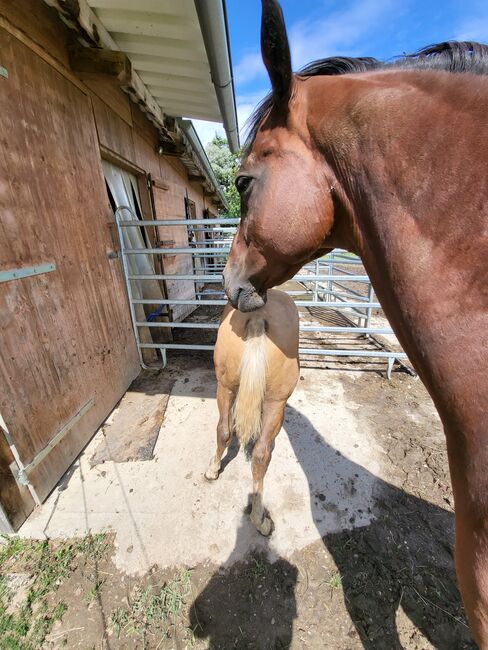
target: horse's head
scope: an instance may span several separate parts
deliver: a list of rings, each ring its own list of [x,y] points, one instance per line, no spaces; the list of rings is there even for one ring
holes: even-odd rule
[[[289,46],[281,8],[276,0],[262,0],[261,52],[272,84],[272,95],[265,103],[264,114],[259,122],[236,178],[236,185],[241,197],[241,223],[235,237],[224,273],[225,291],[232,305],[243,311],[251,311],[262,306],[266,299],[266,290],[289,279],[307,262],[331,249],[324,242],[333,225],[332,176],[323,159],[312,146],[306,118],[306,101],[301,82],[293,76]]]

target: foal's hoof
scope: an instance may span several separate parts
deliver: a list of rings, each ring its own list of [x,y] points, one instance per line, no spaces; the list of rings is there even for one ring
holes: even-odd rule
[[[211,481],[215,481],[219,476],[219,471],[215,471],[209,468],[205,473],[204,476],[206,480]]]
[[[270,535],[272,533],[273,529],[273,523],[270,517],[264,517],[260,523],[259,524],[255,523],[256,528],[260,534],[266,537]]]

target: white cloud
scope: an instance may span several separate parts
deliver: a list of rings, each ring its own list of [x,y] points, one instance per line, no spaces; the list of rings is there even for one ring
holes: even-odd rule
[[[238,95],[236,99],[236,105],[239,128],[241,142],[245,141],[246,131],[245,125],[248,119],[257,105],[264,97],[268,91],[267,87],[261,90],[250,94]],[[221,136],[225,137],[225,131],[221,123],[211,122],[199,120],[192,120],[193,124],[204,147],[210,142],[216,133]]]
[[[234,79],[237,84],[245,84],[250,82],[265,75],[266,71],[262,59],[260,52],[254,52],[252,53],[248,53],[240,60],[238,64],[234,66]]]
[[[269,89],[265,87],[260,90],[249,94],[238,95],[237,100],[237,111],[240,135],[241,143],[244,141],[247,133],[246,122],[258,104],[266,95]]]
[[[390,19],[390,13],[398,13],[398,5],[391,0],[356,0],[343,10],[327,14],[322,18],[313,17],[292,25],[289,31],[293,65],[296,70],[313,60],[335,55],[346,55],[353,56],[364,55],[365,43],[380,26],[388,23]]]
[[[476,41],[484,43],[488,43],[488,16],[484,16],[476,19],[472,19],[462,24],[459,28],[458,34],[455,37],[456,40],[465,41]]]
[[[333,12],[327,11],[327,2],[321,2],[322,6],[306,19],[289,25],[288,30],[294,70],[316,59],[336,55],[345,55],[356,56],[368,54],[367,45],[382,26],[389,23],[394,15],[398,16],[401,9],[395,0],[350,0],[344,9]],[[238,94],[236,99],[241,141],[245,139],[245,123],[258,103],[266,95],[268,88],[266,88],[267,76],[260,52],[248,52],[234,67],[234,77],[237,89],[251,82],[260,81],[261,91],[245,94]],[[220,135],[226,135],[220,124],[193,120],[194,124],[204,146],[210,141],[216,132]]]
[[[221,136],[225,137],[225,132],[222,124],[216,122],[212,122],[200,120],[192,120],[193,124],[203,146],[204,148],[212,140],[216,133]]]
[[[382,25],[388,24],[393,14],[397,14],[402,10],[394,0],[352,0],[345,9],[333,12],[327,11],[327,4],[323,2],[322,9],[316,11],[307,19],[288,25],[288,30],[293,66],[295,70],[316,59],[334,55],[345,55],[354,56],[365,55],[365,43],[375,32],[380,30]],[[234,77],[237,85],[243,85],[255,80],[266,78],[266,71],[259,51],[246,54],[234,67]]]

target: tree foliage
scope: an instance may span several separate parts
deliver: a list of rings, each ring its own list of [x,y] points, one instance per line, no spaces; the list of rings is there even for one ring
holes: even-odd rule
[[[213,168],[218,182],[223,189],[223,192],[229,205],[229,210],[224,209],[221,212],[223,216],[236,217],[240,217],[240,198],[234,183],[235,175],[240,163],[240,152],[232,154],[228,146],[227,140],[223,137],[215,134],[214,138],[210,141],[206,147],[206,153]]]

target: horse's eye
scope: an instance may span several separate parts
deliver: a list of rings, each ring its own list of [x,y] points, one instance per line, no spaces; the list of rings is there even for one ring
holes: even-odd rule
[[[235,181],[235,185],[238,191],[241,195],[246,192],[246,191],[249,187],[253,179],[252,177],[248,176],[238,176]]]

